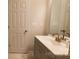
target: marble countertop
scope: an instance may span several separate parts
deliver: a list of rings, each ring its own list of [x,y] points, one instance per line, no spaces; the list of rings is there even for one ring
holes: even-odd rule
[[[55,38],[52,36],[42,36],[38,35],[36,36],[35,36],[40,42],[50,50],[53,54],[58,55],[66,55],[67,57],[68,53],[69,48],[65,46],[67,45],[63,43],[60,43],[54,40]]]

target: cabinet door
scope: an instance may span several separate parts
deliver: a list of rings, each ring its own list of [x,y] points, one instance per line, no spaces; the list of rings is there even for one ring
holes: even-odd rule
[[[35,39],[34,50],[34,56],[35,58],[33,59],[55,59],[55,55],[51,52],[40,42],[39,41],[38,39]]]

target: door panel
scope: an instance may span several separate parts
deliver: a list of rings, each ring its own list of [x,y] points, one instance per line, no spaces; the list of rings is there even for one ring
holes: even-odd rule
[[[48,29],[44,27],[48,27],[44,25],[48,23],[44,23],[46,22],[46,18],[44,17],[46,17],[47,5],[48,0],[9,0],[9,52],[21,52],[26,53],[31,50],[33,49],[33,39],[35,35],[43,35],[45,32],[45,30]]]
[[[29,32],[27,34],[27,31],[29,31],[29,23],[28,16],[27,15],[28,11],[27,13],[28,9],[28,8],[25,7],[29,4],[26,5],[26,2],[27,4],[28,0],[9,0],[9,26],[8,24],[9,28],[9,52],[25,52],[27,50],[28,44],[28,37],[25,35],[29,35]],[[26,45],[26,43],[27,43],[27,44]]]

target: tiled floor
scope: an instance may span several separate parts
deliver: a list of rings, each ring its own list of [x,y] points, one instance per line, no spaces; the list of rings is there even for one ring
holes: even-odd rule
[[[33,56],[28,54],[24,54],[14,53],[9,53],[8,55],[8,59],[33,59]]]

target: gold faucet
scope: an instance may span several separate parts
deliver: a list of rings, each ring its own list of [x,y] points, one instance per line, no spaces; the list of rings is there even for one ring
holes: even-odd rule
[[[66,32],[65,30],[61,30],[62,33],[63,31],[63,36],[62,40],[64,40],[64,39]]]
[[[58,33],[56,33],[52,35],[56,37],[55,38],[56,41],[61,42],[61,41],[60,37]],[[57,36],[55,36],[55,35],[56,35]]]
[[[55,40],[59,42],[62,42],[60,41],[65,40],[66,42],[66,40],[65,36],[69,36],[71,35],[64,30],[59,30],[62,32],[62,36],[58,35],[60,34],[58,33],[53,34],[54,37],[56,34]]]
[[[70,37],[70,34],[65,31],[67,30],[61,30],[62,33],[63,31],[63,36],[62,40],[67,40],[63,37],[67,36]]]

